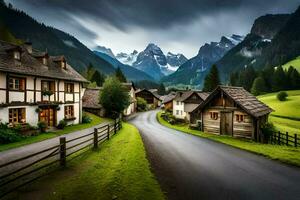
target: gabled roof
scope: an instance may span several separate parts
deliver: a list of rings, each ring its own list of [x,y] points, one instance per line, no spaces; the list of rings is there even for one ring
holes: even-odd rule
[[[32,55],[28,52],[24,45],[17,45],[11,44],[0,40],[0,71],[20,74],[32,76],[37,76],[42,77],[59,79],[72,81],[85,82],[89,82],[84,78],[76,71],[69,65],[66,65],[66,69],[63,69],[54,62],[53,61],[53,57],[49,57],[47,66],[43,64]],[[8,51],[8,50],[17,48],[22,50],[21,57],[20,61],[16,61],[13,57]],[[37,51],[34,52],[38,55]],[[54,56],[54,60],[56,59]]]
[[[161,97],[162,101],[163,104],[167,103],[171,101],[173,101],[174,97],[175,99],[176,93],[177,92],[171,92],[167,95],[165,95]]]
[[[101,89],[102,88],[87,88],[84,93],[82,100],[82,104],[83,108],[102,109],[102,105],[99,102],[99,96]]]
[[[160,97],[162,97],[158,94],[156,89],[148,89],[150,90],[144,89],[140,89],[136,90],[135,94],[137,94],[143,91],[145,91],[152,94],[156,99],[161,100]]]
[[[203,100],[204,100],[208,97],[209,93],[205,92],[202,92],[189,90],[187,91],[178,91],[174,100],[179,101],[184,101],[189,98],[192,94],[196,94]]]
[[[206,100],[199,105],[194,111],[202,108],[209,103],[218,92],[223,91],[225,95],[226,95],[250,115],[257,118],[267,114],[271,113],[273,110],[265,104],[258,100],[255,96],[251,94],[243,88],[242,87],[222,86],[218,86],[206,99]]]

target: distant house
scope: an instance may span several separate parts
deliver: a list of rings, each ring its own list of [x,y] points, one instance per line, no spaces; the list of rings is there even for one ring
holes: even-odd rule
[[[153,106],[155,108],[161,105],[161,102],[160,95],[158,94],[156,89],[148,89],[150,90],[144,89],[140,89],[135,92],[136,97],[139,97],[145,99],[147,103],[149,106]]]
[[[31,43],[26,43],[22,45],[16,45],[0,41],[0,119],[2,123],[8,123],[14,125],[28,123],[35,127],[40,120],[45,122],[50,126],[56,126],[60,120],[65,120],[70,124],[77,124],[81,122],[82,114],[82,96],[85,89],[83,86],[87,81],[68,64],[64,56],[49,56],[47,52],[41,52],[33,49]]]
[[[173,108],[173,100],[176,96],[176,92],[171,92],[167,95],[165,95],[161,97],[162,101],[163,107],[165,110],[171,110],[172,112]]]
[[[178,91],[174,99],[173,100],[173,114],[176,118],[180,119],[184,119],[188,121],[190,120],[190,112],[191,112],[205,100],[208,95],[208,93],[195,91]]]
[[[102,117],[105,116],[105,110],[101,104],[99,99],[100,93],[102,89],[103,88],[99,87],[97,88],[90,88],[86,89],[83,98],[83,109],[88,112],[90,112]],[[134,83],[123,83],[121,84],[125,87],[124,88],[128,93],[130,97],[130,105],[124,110],[123,114],[124,116],[128,116],[134,114],[136,111],[136,107],[135,88],[133,84]]]
[[[221,135],[228,135],[238,137],[257,139],[260,133],[260,125],[268,121],[268,115],[273,111],[268,106],[261,102],[254,96],[248,92],[244,89],[240,87],[219,86],[207,97],[205,101],[192,111],[190,122],[194,123],[198,122],[201,126],[201,130],[205,132],[210,133]]]

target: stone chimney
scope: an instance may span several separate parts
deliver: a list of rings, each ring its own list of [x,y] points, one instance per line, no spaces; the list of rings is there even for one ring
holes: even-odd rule
[[[24,43],[24,45],[27,50],[29,54],[32,54],[32,43],[28,41]]]

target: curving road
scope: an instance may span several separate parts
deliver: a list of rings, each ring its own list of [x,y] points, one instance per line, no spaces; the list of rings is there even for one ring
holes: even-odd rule
[[[159,124],[156,119],[156,115],[157,111],[150,111],[141,114],[131,121],[139,130],[142,136],[149,159],[153,170],[164,191],[166,191],[169,199],[191,200],[214,199],[212,200],[223,199],[261,199],[265,200],[269,199],[276,200],[282,199],[287,200],[293,199],[300,200],[300,168],[290,167],[275,161],[219,143],[170,129]]]

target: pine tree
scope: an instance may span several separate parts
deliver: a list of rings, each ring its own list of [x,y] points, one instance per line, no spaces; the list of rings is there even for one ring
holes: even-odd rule
[[[265,82],[265,80],[260,76],[258,77],[254,80],[251,90],[251,93],[256,96],[257,96],[266,92],[267,90]]]
[[[99,72],[97,71],[95,71],[95,72],[92,76],[90,80],[92,82],[96,82],[97,86],[100,87],[102,86],[105,80],[105,76]]]
[[[272,79],[272,89],[275,93],[277,91],[284,90],[286,88],[286,84],[287,78],[286,80],[286,75],[282,67],[283,66],[279,66],[275,71]]]
[[[209,74],[205,77],[203,91],[208,91],[206,92],[213,91],[219,84],[220,86],[220,82],[219,73],[216,65],[213,65],[210,70]]]
[[[161,95],[165,95],[166,94],[166,90],[164,85],[162,82],[159,86],[158,90],[158,94]]]
[[[238,86],[239,82],[239,78],[237,77],[239,77],[239,73],[238,72],[234,72],[230,74],[230,85],[233,86]]]
[[[96,71],[92,63],[90,63],[87,67],[86,73],[86,77],[88,80],[92,80],[91,79],[95,72]]]
[[[126,78],[121,69],[119,68],[121,67],[118,67],[115,72],[115,76],[117,77],[120,82],[127,82]]]
[[[289,77],[288,77],[290,81],[291,85],[291,88],[289,89],[300,89],[300,75],[298,71],[294,68],[293,68],[291,73]]]
[[[253,84],[253,82],[256,77],[256,73],[253,67],[251,66],[249,66],[244,69],[244,70],[240,72],[239,81],[238,87],[239,86],[243,87],[248,91],[250,91]]]

